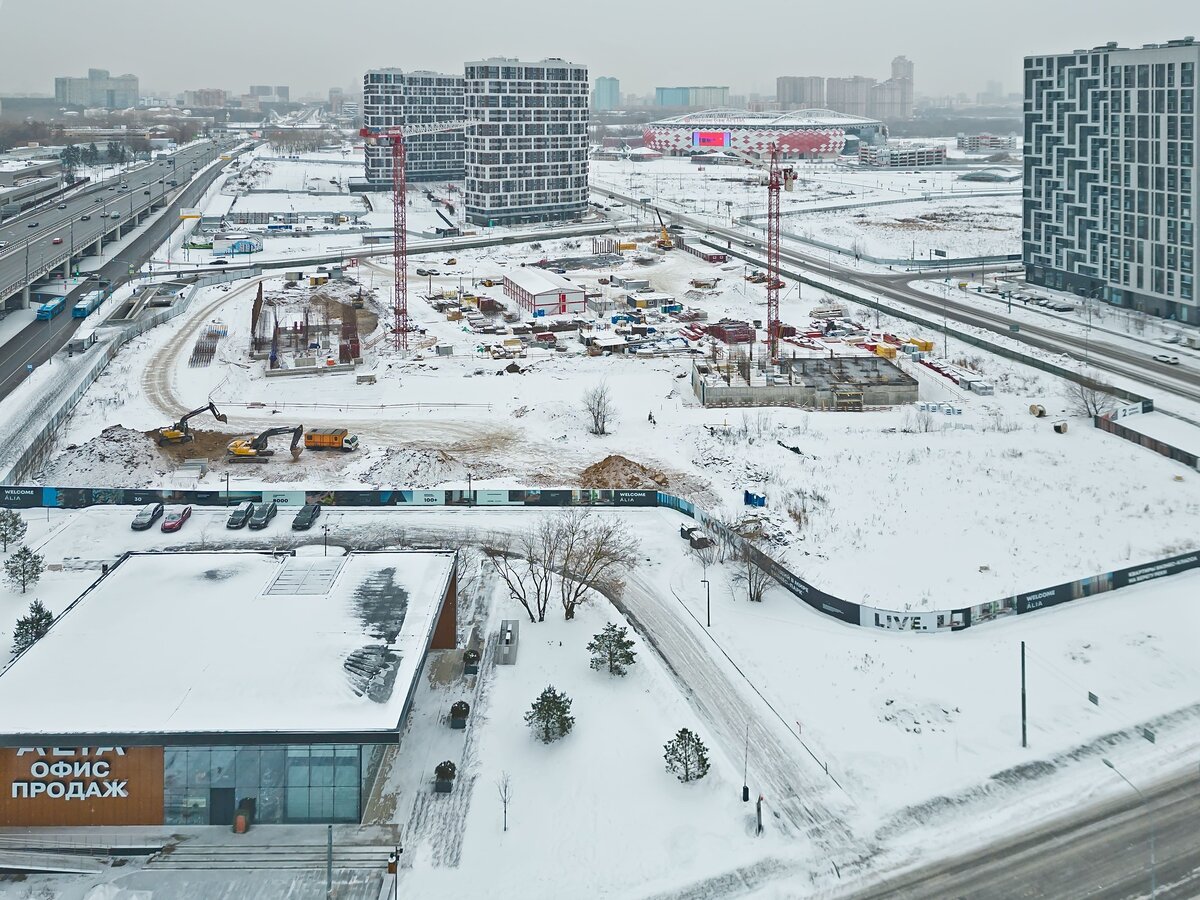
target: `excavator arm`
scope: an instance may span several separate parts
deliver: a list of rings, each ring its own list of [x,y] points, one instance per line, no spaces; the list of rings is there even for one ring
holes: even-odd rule
[[[292,438],[290,452],[294,459],[298,459],[303,449],[302,445],[303,437],[303,425],[287,426],[268,429],[260,434],[250,442],[250,449],[263,456],[274,454],[268,447],[269,438],[276,436],[290,434]]]
[[[210,401],[207,405],[186,413],[175,423],[159,430],[158,442],[160,446],[170,443],[179,443],[189,441],[193,439],[188,423],[191,418],[207,411],[211,412],[215,419],[223,423],[228,421],[227,416],[217,410],[214,403]]]
[[[210,402],[207,406],[196,409],[189,412],[182,416],[176,427],[180,430],[187,431],[187,422],[192,418],[206,411],[210,411],[216,420],[225,423],[228,421],[227,415],[218,411],[213,402]]]

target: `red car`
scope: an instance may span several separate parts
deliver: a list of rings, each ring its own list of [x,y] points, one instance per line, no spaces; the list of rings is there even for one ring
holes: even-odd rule
[[[63,243],[63,239],[61,237],[57,237],[52,240],[52,245],[60,245]]]
[[[189,505],[178,509],[174,509],[166,513],[161,526],[161,532],[175,532],[181,529],[184,523],[189,519],[193,508]]]

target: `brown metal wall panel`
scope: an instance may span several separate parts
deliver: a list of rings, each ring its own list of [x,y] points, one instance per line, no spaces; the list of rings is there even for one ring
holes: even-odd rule
[[[60,747],[0,748],[0,824],[7,826],[142,825],[163,824],[163,747]]]

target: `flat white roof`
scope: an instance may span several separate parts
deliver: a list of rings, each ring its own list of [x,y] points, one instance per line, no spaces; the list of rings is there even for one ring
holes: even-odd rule
[[[301,555],[279,559],[259,553],[173,553],[130,556],[62,616],[49,633],[0,675],[1,732],[14,735],[289,731],[338,732],[394,729],[402,717],[409,689],[420,670],[454,562],[451,552],[384,552],[339,556]],[[372,680],[381,658],[390,662]]]
[[[583,292],[582,286],[570,281],[555,273],[536,267],[524,267],[510,270],[505,277],[524,290],[534,295],[549,293],[556,294],[566,292]]]

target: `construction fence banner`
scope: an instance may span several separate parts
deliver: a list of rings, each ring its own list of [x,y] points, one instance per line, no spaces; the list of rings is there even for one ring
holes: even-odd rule
[[[533,508],[578,507],[655,507],[672,509],[700,522],[711,538],[724,546],[730,558],[748,559],[799,600],[820,613],[852,625],[890,631],[941,633],[1031,612],[1200,568],[1200,550],[962,608],[950,610],[899,611],[873,607],[838,598],[808,583],[724,523],[683,498],[660,491],[607,489],[355,490],[312,491],[135,489],[25,486],[0,486],[0,507],[77,509],[97,505],[140,506],[156,502],[205,506],[228,506],[247,501],[273,501],[293,508],[305,504],[346,507],[510,507]]]
[[[1093,426],[1151,450],[1194,469],[1200,468],[1200,459],[1197,455],[1179,448],[1118,423],[1115,419],[1123,410],[1119,410],[1114,414],[1093,417]]]

